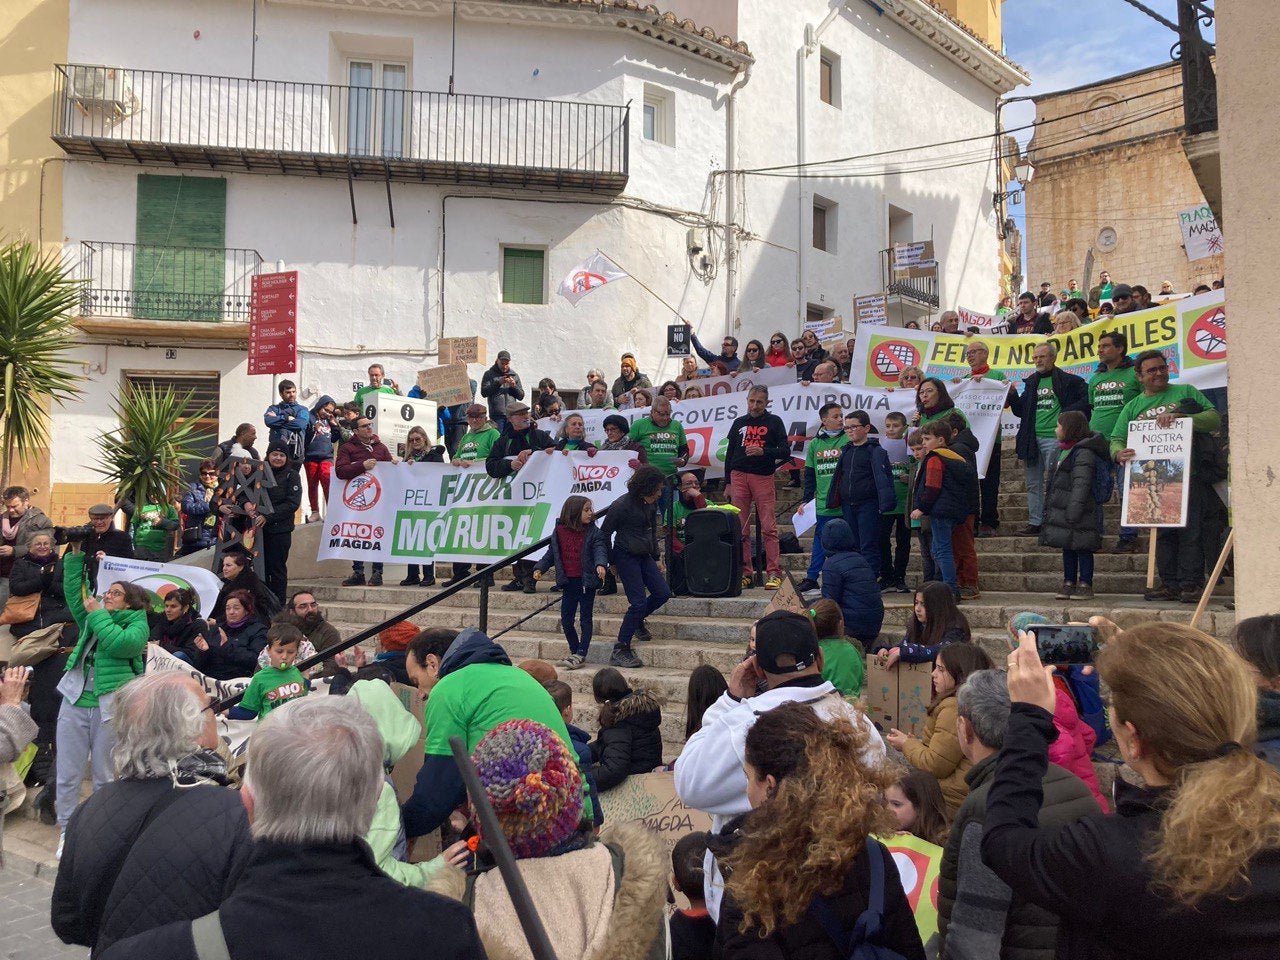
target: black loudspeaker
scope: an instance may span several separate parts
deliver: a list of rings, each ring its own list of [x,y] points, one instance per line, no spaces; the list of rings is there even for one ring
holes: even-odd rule
[[[684,528],[685,547],[683,555],[687,588],[690,595],[698,597],[735,597],[741,594],[742,562],[742,544],[740,518],[738,514],[721,509],[702,509],[693,511],[686,517]]]

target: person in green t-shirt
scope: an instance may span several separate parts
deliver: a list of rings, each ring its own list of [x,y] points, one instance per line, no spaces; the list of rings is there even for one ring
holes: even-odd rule
[[[813,544],[811,562],[804,578],[796,587],[801,593],[818,589],[818,579],[825,557],[821,542],[822,531],[829,520],[842,516],[842,508],[827,506],[830,486],[835,474],[843,447],[848,444],[849,438],[843,428],[843,410],[840,404],[829,401],[819,409],[820,425],[817,434],[807,442],[804,466],[802,502],[806,504],[813,500],[816,513],[816,525],[813,529]]]
[[[399,383],[394,380],[386,382],[384,369],[381,364],[373,364],[367,369],[369,383],[356,391],[354,400],[363,410],[366,397],[373,393],[385,393],[395,395],[400,395]]]
[[[1090,428],[1109,440],[1121,410],[1127,403],[1142,392],[1133,362],[1127,355],[1127,337],[1121,331],[1108,331],[1098,337],[1096,350],[1100,361],[1097,370],[1088,382],[1088,396],[1091,407]],[[1132,553],[1137,551],[1137,529],[1121,525],[1115,552]],[[1116,485],[1118,489],[1122,470],[1112,461],[1111,468],[1116,474]]]
[[[815,602],[808,611],[818,638],[822,656],[820,664],[822,678],[830,682],[842,696],[851,701],[860,700],[863,690],[865,674],[864,653],[857,644],[846,635],[842,611],[838,603],[827,597]]]
[[[681,424],[673,419],[670,401],[660,396],[652,402],[649,416],[638,419],[632,423],[629,435],[630,440],[640,443],[645,450],[650,464],[658,468],[668,478],[673,477],[677,469],[687,464],[689,453],[687,439]]]
[[[1218,430],[1221,424],[1220,415],[1201,391],[1187,384],[1169,384],[1168,361],[1159,350],[1151,350],[1138,354],[1134,368],[1144,391],[1128,402],[1119,412],[1110,436],[1110,448],[1115,461],[1125,467],[1126,484],[1130,474],[1129,463],[1135,459],[1136,451],[1128,446],[1129,427],[1134,422],[1154,419],[1160,427],[1172,427],[1179,419],[1190,418],[1193,434],[1208,435]],[[1161,583],[1144,595],[1148,601],[1177,600],[1186,603],[1198,603],[1204,582],[1205,566],[1202,532],[1216,496],[1209,484],[1196,476],[1193,461],[1188,463],[1189,475],[1186,481],[1189,485],[1185,526],[1160,529],[1157,539],[1156,561]],[[1203,442],[1213,442],[1207,436]]]
[[[451,465],[466,469],[479,462],[482,469],[490,451],[500,436],[500,431],[488,420],[488,409],[485,405],[474,403],[467,407],[465,414],[469,431],[464,434],[451,458]],[[449,586],[471,574],[471,564],[453,563],[453,575],[443,586]]]
[[[304,636],[296,626],[281,623],[272,625],[268,630],[267,665],[254,674],[238,706],[232,708],[228,715],[232,719],[261,719],[273,710],[291,700],[307,695],[309,688],[308,682],[295,665]]]
[[[132,501],[124,501],[121,508],[130,516],[130,528],[135,558],[166,563],[172,556],[172,531],[179,529],[181,525],[178,513],[172,504],[147,503],[134,507]]]
[[[467,795],[448,740],[456,736],[462,740],[468,754],[491,729],[506,720],[525,719],[545,725],[563,741],[571,756],[576,756],[564,719],[548,691],[528,673],[512,665],[506,651],[478,629],[427,628],[410,642],[405,663],[409,677],[427,695],[425,757],[411,797],[402,807],[407,838],[419,837],[438,828]]]

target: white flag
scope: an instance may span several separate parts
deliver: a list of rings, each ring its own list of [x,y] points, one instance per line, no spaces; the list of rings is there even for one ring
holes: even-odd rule
[[[572,269],[559,286],[558,292],[576,306],[577,301],[592,291],[610,282],[625,278],[629,275],[598,251]]]

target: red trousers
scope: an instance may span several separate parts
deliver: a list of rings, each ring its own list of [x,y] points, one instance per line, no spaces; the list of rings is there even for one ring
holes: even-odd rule
[[[752,574],[752,541],[750,519],[751,505],[755,504],[760,520],[768,574],[781,576],[779,541],[775,508],[777,502],[774,475],[757,475],[735,470],[730,477],[730,497],[732,505],[739,509],[742,531],[744,566],[744,577]]]
[[[307,480],[310,508],[312,513],[319,513],[319,491],[322,486],[325,492],[326,500],[333,464],[332,459],[322,461],[305,461],[304,466]]]

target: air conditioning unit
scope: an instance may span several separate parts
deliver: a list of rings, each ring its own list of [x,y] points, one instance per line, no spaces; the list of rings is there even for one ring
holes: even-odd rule
[[[90,66],[71,66],[68,70],[68,97],[86,110],[96,109],[120,113],[125,113],[132,101],[133,94],[127,73],[124,69]]]

